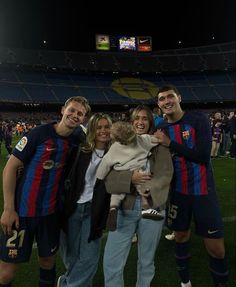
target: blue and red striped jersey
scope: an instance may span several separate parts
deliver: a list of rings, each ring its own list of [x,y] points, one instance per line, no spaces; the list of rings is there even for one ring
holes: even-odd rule
[[[216,143],[220,143],[221,139],[221,136],[223,132],[221,127],[216,127],[216,126],[212,128],[212,133],[213,141],[218,142]]]
[[[13,155],[24,163],[24,170],[22,176],[16,189],[16,209],[19,215],[20,216],[24,217],[45,216],[54,213],[61,205],[60,199],[63,186],[64,175],[66,162],[70,153],[72,147],[79,144],[79,139],[73,135],[67,137],[63,137],[57,134],[52,124],[46,124],[33,129],[20,140],[13,151]]]
[[[166,123],[159,127],[167,133],[171,140],[170,149],[173,155],[174,173],[172,184],[173,192],[176,192],[187,195],[206,195],[210,192],[215,191],[215,187],[210,157],[211,146],[212,142],[212,137],[210,125],[208,118],[202,112],[186,112],[180,120],[174,123]]]

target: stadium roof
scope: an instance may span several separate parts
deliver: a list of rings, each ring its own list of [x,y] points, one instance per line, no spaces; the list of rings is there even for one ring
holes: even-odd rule
[[[19,48],[40,49],[44,47],[51,50],[66,50],[86,52],[91,52],[95,50],[95,34],[98,33],[114,35],[129,35],[152,36],[153,40],[153,50],[158,50],[206,45],[236,40],[236,2],[232,0],[219,1],[185,1],[167,1],[142,1],[138,2],[131,1],[128,7],[128,1],[109,1],[108,3],[100,1],[87,1],[88,4],[83,4],[84,1],[52,0],[12,0],[10,1],[2,1],[0,12],[0,47],[5,46]]]

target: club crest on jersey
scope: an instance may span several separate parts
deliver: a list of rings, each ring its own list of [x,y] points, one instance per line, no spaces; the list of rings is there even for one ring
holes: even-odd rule
[[[17,143],[16,148],[17,150],[22,151],[24,150],[22,149],[24,149],[26,145],[28,140],[27,137],[24,137]]]
[[[10,258],[16,258],[18,254],[18,250],[16,249],[9,249],[8,256]]]
[[[183,131],[182,134],[183,139],[188,140],[190,136],[190,134],[189,130],[185,130],[187,131]]]

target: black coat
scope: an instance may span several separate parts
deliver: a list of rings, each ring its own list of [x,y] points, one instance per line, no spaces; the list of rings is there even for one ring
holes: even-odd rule
[[[84,189],[85,181],[85,175],[91,160],[92,152],[83,152],[82,150],[78,150],[75,159],[71,168],[65,181],[65,185],[63,197],[62,227],[67,234],[67,226],[68,218],[73,214],[77,207],[77,203]],[[109,210],[110,202],[110,195],[106,192],[105,183],[101,180],[97,180],[94,187],[94,191],[93,195],[91,211],[91,228],[90,232],[89,241],[99,238],[102,234],[102,230],[104,230],[106,226],[106,221]]]

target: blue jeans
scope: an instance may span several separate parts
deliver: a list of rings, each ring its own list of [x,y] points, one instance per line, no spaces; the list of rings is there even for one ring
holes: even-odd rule
[[[136,287],[149,287],[155,272],[154,257],[161,236],[163,225],[165,220],[157,221],[149,219],[143,219],[141,213],[142,210],[140,197],[138,195],[133,210],[119,210],[117,226],[117,230],[113,232],[109,232],[105,248],[103,261],[105,284],[106,287],[124,287],[123,272],[131,246],[134,233],[136,232],[138,236],[138,251],[137,274],[137,278]],[[165,217],[165,209],[160,213]]]
[[[61,276],[59,287],[87,287],[92,286],[92,281],[97,269],[98,262],[99,258],[100,248],[100,239],[92,241],[88,244],[88,239],[90,230],[90,226],[91,202],[81,204],[77,204],[77,209],[69,219],[68,226],[68,232],[67,236],[64,232],[61,232],[60,245],[60,250],[63,261],[66,268],[66,273]]]

